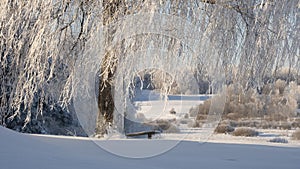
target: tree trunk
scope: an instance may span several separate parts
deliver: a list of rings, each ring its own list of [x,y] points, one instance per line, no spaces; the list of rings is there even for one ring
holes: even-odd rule
[[[114,104],[113,95],[112,91],[113,87],[109,82],[106,82],[102,80],[100,80],[99,90],[98,103],[99,112],[97,122],[96,134],[103,136],[106,132],[106,128],[113,122],[113,118]],[[110,78],[114,77],[113,76],[112,72],[111,74],[110,72]]]
[[[104,59],[101,64],[100,72],[101,76],[99,82],[98,108],[99,111],[98,116],[96,130],[96,135],[101,137],[107,133],[107,128],[112,125],[113,121],[114,104],[113,95],[113,90],[114,86],[112,84],[113,79],[114,75],[114,71],[117,65],[116,60],[110,58],[114,58],[117,56],[113,56],[115,52],[105,49],[105,55]],[[122,9],[122,0],[103,0],[103,23],[105,27],[117,19],[116,15],[121,11],[126,9]],[[106,38],[105,41],[106,42],[105,47],[110,46],[112,39],[114,30],[109,30],[108,33],[110,35],[105,35]],[[112,64],[111,60],[115,60]]]

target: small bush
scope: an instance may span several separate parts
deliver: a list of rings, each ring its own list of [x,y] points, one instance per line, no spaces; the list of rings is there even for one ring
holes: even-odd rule
[[[199,121],[192,121],[190,122],[189,122],[187,126],[191,128],[198,128],[202,126],[200,124]]]
[[[139,121],[145,121],[146,119],[145,115],[142,113],[137,113],[136,115],[136,119]]]
[[[227,119],[233,120],[237,120],[241,118],[241,115],[237,113],[228,113],[226,116]]]
[[[184,116],[185,119],[188,119],[189,118],[189,114],[187,112]]]
[[[269,142],[278,143],[288,143],[288,140],[287,140],[283,138],[274,138],[270,140],[269,141]]]
[[[159,128],[163,130],[167,130],[171,125],[171,122],[167,120],[157,120],[156,123],[159,127]]]
[[[198,114],[198,109],[199,111],[198,107],[194,107],[190,108],[189,112],[189,116],[192,117],[196,117]]]
[[[168,133],[179,133],[180,131],[180,130],[176,125],[172,124],[170,124],[169,128],[163,131],[163,132]]]
[[[273,124],[274,123],[270,122],[263,120],[260,124],[260,126],[259,127],[263,129],[269,129],[274,128],[273,125]]]
[[[291,130],[292,126],[290,123],[283,123],[279,125],[280,129],[285,130]]]
[[[207,119],[207,115],[203,115],[199,114],[196,116],[196,120],[206,120]]]
[[[292,122],[292,124],[291,124],[293,128],[300,128],[300,122]]]
[[[293,133],[292,138],[296,140],[300,140],[300,129],[297,130]]]
[[[228,125],[230,125],[232,127],[237,127],[238,123],[239,122],[230,120],[229,122],[228,120]]]
[[[234,128],[228,125],[221,125],[217,126],[217,127],[214,132],[217,133],[230,133],[234,131]]]
[[[198,109],[197,114],[207,115],[209,112],[210,107],[211,103],[211,101],[210,100],[206,100],[205,102],[204,100],[204,103],[199,105],[196,109],[197,111]]]
[[[180,119],[179,122],[181,124],[188,124],[193,121],[190,119]]]
[[[292,125],[293,128],[300,128],[300,118],[295,118],[291,125]]]
[[[246,121],[242,121],[238,122],[237,126],[242,127],[254,127],[252,128],[257,127],[259,126],[259,122],[251,120],[244,120]]]
[[[175,115],[176,113],[176,112],[174,108],[173,108],[168,112],[171,114]]]
[[[250,128],[239,128],[235,129],[232,133],[232,135],[236,136],[240,136],[253,137],[258,135],[259,133],[256,131]]]
[[[157,120],[152,124],[156,125],[158,130],[162,130],[165,133],[176,133],[180,132],[180,130],[174,123],[178,122],[175,120],[177,119],[168,120],[160,119],[158,120]]]

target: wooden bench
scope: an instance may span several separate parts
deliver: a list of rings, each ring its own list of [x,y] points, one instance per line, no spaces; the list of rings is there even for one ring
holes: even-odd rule
[[[162,132],[155,130],[149,130],[151,131],[146,131],[136,132],[124,134],[128,137],[131,137],[144,135],[148,135],[148,139],[152,139],[152,135],[159,134]]]

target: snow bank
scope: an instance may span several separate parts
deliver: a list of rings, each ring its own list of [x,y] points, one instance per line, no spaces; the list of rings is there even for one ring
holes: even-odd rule
[[[202,144],[195,142],[183,141],[174,148],[163,154],[151,158],[137,159],[124,158],[119,156],[114,155],[100,148],[93,141],[86,139],[80,139],[68,137],[45,137],[17,133],[4,128],[0,126],[0,169],[30,169],[34,168],[43,169],[81,169],[86,168],[90,169],[109,168],[118,168],[129,169],[144,168],[148,169],[161,168],[183,169],[184,168],[202,168],[207,169],[211,168],[234,169],[251,169],[255,168],[274,169],[299,169],[300,163],[300,148],[276,147],[256,145],[226,144],[206,143]],[[171,144],[175,141],[161,140],[148,140],[140,139],[138,140],[110,140],[112,141],[97,140],[108,147],[112,146],[116,147],[121,145],[126,147],[126,151],[137,151],[137,147],[143,147],[143,151],[150,151],[147,145],[152,144]]]

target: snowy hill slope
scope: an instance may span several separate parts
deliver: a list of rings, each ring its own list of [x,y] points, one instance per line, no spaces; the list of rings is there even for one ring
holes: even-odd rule
[[[35,168],[40,169],[81,169],[85,168],[90,169],[114,168],[133,169],[138,168],[155,169],[159,168],[163,169],[167,168],[178,169],[188,168],[207,169],[211,168],[234,169],[251,169],[255,168],[274,169],[299,169],[300,163],[300,148],[277,147],[254,145],[228,144],[203,143],[183,141],[174,148],[163,154],[151,158],[137,159],[133,159],[116,156],[100,148],[92,141],[86,138],[56,137],[30,135],[17,133],[4,128],[0,126],[0,169],[31,169]],[[108,141],[102,140],[98,140],[102,144],[108,146],[125,145],[128,151],[135,151],[136,146],[144,146],[144,151],[149,151],[146,146],[149,144],[171,143],[174,141],[162,140],[148,140],[141,139],[137,140],[114,140]]]

